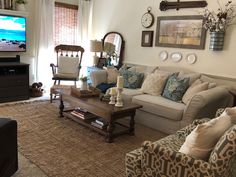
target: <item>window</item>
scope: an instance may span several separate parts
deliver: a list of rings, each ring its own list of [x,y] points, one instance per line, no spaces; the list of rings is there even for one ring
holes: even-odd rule
[[[75,45],[77,44],[78,36],[77,38],[78,32],[77,33],[78,27],[78,6],[76,5],[67,4],[58,2],[55,2],[55,10],[54,29],[54,44],[57,45],[62,44]]]

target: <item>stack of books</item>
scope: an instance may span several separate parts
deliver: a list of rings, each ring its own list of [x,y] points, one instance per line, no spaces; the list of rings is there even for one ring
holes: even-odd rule
[[[96,117],[97,116],[93,114],[84,109],[78,108],[74,109],[71,113],[72,115],[76,117],[84,120],[91,119]]]
[[[105,129],[106,128],[108,124],[107,121],[102,118],[97,118],[96,120],[91,122],[91,125],[100,129]]]

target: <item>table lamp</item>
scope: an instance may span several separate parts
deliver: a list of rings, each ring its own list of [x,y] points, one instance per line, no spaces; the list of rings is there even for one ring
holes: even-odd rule
[[[95,52],[95,55],[93,57],[93,64],[96,66],[98,62],[98,59],[97,52],[102,52],[103,50],[102,42],[100,41],[95,40],[91,40],[90,43],[90,50],[91,52]]]

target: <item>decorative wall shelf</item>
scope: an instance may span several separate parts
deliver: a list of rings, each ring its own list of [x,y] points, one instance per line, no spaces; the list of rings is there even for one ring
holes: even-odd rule
[[[28,16],[28,12],[24,11],[9,10],[4,9],[0,9],[0,14],[11,15],[20,16],[27,17]]]
[[[186,1],[180,2],[180,0],[178,0],[175,2],[169,2],[166,0],[162,0],[160,3],[160,7],[159,7],[161,11],[165,11],[170,9],[174,9],[178,10],[182,8],[198,8],[205,7],[207,6],[207,2],[205,1]]]

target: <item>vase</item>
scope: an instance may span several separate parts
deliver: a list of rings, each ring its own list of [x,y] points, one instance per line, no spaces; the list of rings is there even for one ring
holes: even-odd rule
[[[87,90],[88,88],[88,86],[87,81],[81,81],[81,85],[80,89],[83,90]]]
[[[111,66],[112,65],[111,62],[111,58],[109,56],[106,60],[106,62],[105,66]]]
[[[210,32],[210,44],[209,49],[213,51],[219,51],[223,50],[224,43],[224,39],[225,33],[223,32]]]
[[[19,11],[25,11],[25,4],[16,4],[16,10]]]

